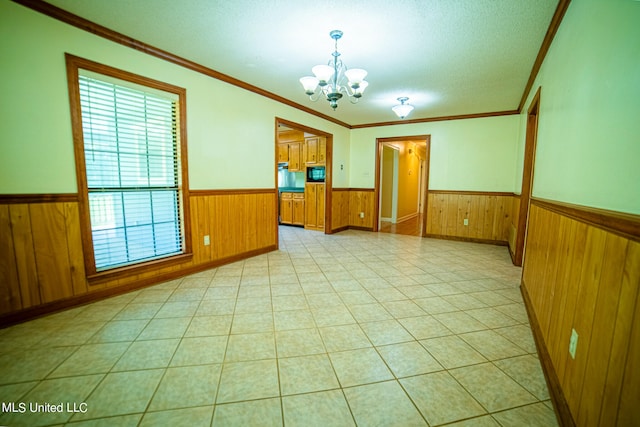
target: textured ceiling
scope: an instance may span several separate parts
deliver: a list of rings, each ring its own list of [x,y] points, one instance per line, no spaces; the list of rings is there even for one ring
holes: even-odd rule
[[[181,0],[47,0],[51,4],[133,38],[228,75],[352,125],[399,120],[391,110],[398,96],[408,96],[416,108],[407,119],[414,119],[515,110],[518,106],[537,55],[559,0],[326,0],[322,2],[303,0]],[[334,46],[328,32],[338,28],[345,33],[337,46],[347,67],[367,69],[370,84],[360,102],[353,106],[344,98],[336,111],[331,110],[325,100],[310,102],[297,80],[310,73],[311,66],[328,62]]]

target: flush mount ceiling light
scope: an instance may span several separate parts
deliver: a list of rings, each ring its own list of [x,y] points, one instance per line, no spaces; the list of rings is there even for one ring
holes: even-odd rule
[[[397,116],[401,119],[403,119],[410,114],[410,113],[414,108],[413,106],[409,104],[405,104],[405,102],[407,102],[409,98],[407,97],[400,97],[396,99],[402,104],[395,105],[397,106],[392,107],[392,111],[396,113]]]
[[[330,36],[335,42],[335,50],[332,54],[333,58],[329,60],[328,65],[318,65],[312,68],[313,76],[302,77],[300,81],[306,93],[312,101],[316,101],[323,95],[334,110],[337,108],[337,102],[345,95],[349,98],[350,102],[355,104],[362,96],[364,91],[368,85],[368,82],[364,80],[368,72],[363,69],[348,69],[339,58],[340,54],[337,49],[338,40],[342,37],[343,32],[339,30],[334,30],[330,32]]]

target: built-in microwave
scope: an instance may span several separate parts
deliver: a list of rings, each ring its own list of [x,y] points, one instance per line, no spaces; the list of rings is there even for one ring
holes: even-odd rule
[[[306,182],[325,182],[325,166],[314,166],[312,167],[307,167],[306,178]]]

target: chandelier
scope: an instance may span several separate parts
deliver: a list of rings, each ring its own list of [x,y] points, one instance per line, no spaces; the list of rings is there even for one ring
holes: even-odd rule
[[[338,40],[342,37],[343,32],[339,30],[334,30],[330,32],[330,36],[335,42],[335,50],[332,54],[333,58],[329,60],[328,65],[318,65],[312,68],[313,76],[302,77],[300,81],[307,95],[309,95],[310,100],[315,102],[322,96],[324,96],[334,111],[337,107],[337,102],[345,95],[349,98],[350,102],[355,104],[362,96],[364,91],[368,85],[368,82],[364,80],[368,72],[363,69],[348,69],[339,57],[341,55],[337,49]]]

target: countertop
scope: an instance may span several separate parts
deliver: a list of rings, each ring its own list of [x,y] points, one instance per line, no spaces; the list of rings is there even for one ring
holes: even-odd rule
[[[279,187],[278,189],[279,193],[286,192],[304,192],[304,187]]]

